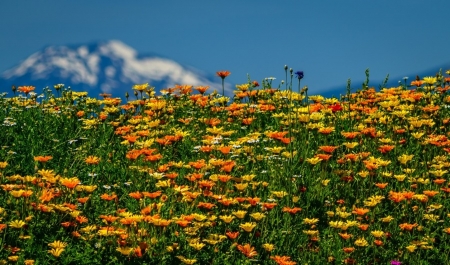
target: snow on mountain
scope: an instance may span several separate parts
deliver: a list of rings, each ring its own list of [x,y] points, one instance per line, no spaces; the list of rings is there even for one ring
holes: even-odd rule
[[[114,96],[123,97],[126,91],[130,92],[134,84],[148,83],[158,90],[180,84],[210,86],[211,91],[215,89],[222,91],[220,78],[210,74],[206,74],[187,66],[183,66],[172,60],[154,55],[140,55],[132,48],[116,40],[73,46],[49,46],[33,54],[18,65],[0,74],[0,91],[11,92],[11,86],[34,85],[37,92],[46,86],[50,87],[61,83],[71,87],[75,91],[88,91],[91,96],[96,96],[101,93],[110,93]],[[227,85],[228,92],[231,86]]]

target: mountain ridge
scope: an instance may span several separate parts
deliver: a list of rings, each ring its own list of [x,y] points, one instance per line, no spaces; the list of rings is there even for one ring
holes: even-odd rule
[[[90,43],[86,44],[54,45],[47,46],[27,57],[24,61],[0,74],[0,91],[7,91],[13,86],[32,85],[38,88],[52,87],[56,84],[62,83],[69,86],[76,91],[86,91],[90,94],[109,93],[123,98],[125,92],[129,92],[134,84],[146,83],[159,88],[172,87],[177,84],[183,84],[208,86],[221,92],[221,85],[219,78],[190,66],[183,65],[173,60],[160,56],[155,53],[140,53],[120,41],[113,40]],[[230,85],[226,83],[226,90],[230,90]]]

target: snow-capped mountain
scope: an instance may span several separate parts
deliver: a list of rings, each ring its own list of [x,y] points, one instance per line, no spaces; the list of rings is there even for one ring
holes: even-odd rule
[[[210,86],[211,91],[215,89],[222,91],[220,78],[210,74],[206,74],[189,66],[183,66],[172,60],[154,55],[140,55],[132,48],[117,40],[113,40],[89,44],[66,46],[49,46],[33,54],[18,65],[0,74],[0,91],[11,93],[11,86],[33,85],[38,93],[47,86],[51,88],[56,84],[63,84],[75,91],[88,91],[89,95],[95,97],[102,93],[108,93],[118,97],[123,97],[127,91],[132,95],[132,86],[136,84],[148,83],[152,86],[156,87],[156,91],[179,84]]]

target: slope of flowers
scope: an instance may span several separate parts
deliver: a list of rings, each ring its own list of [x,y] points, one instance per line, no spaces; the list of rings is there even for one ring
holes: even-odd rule
[[[88,97],[87,93],[70,91],[58,84],[54,93],[47,89],[39,96],[33,87],[18,87],[18,96],[0,98],[2,126],[0,136],[0,263],[41,264],[251,264],[448,264],[450,247],[449,156],[450,78],[439,74],[435,77],[418,78],[409,84],[380,90],[365,87],[340,99],[309,96],[307,87],[294,93],[291,85],[284,90],[271,87],[270,82],[264,82],[260,88],[257,82],[238,85],[233,99],[208,91],[208,87],[179,86],[161,90],[158,96],[148,84],[134,86],[134,101],[127,96],[126,102],[104,95],[99,99]]]

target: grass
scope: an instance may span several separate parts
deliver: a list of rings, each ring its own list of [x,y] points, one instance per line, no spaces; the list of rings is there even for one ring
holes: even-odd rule
[[[293,92],[292,72],[291,81],[278,88],[272,87],[272,80],[264,80],[262,85],[249,81],[238,86],[232,99],[208,91],[207,87],[180,85],[156,92],[147,84],[133,86],[135,99],[127,97],[125,102],[105,94],[99,98],[89,97],[86,92],[75,92],[58,85],[38,95],[31,86],[19,87],[12,97],[1,96],[0,171],[0,264],[343,264],[449,264],[450,209],[448,177],[450,145],[449,135],[450,111],[449,77],[440,74],[378,91],[366,85],[352,93],[349,86],[346,95],[339,99],[308,94],[308,88],[298,86],[298,92]]]

